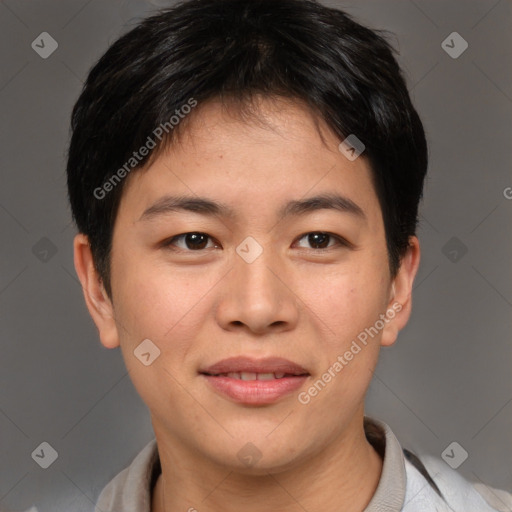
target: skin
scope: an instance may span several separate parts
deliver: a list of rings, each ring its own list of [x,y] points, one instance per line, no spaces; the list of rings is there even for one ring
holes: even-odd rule
[[[86,303],[105,348],[120,347],[135,388],[149,408],[163,470],[153,493],[151,512],[198,510],[202,512],[225,511],[332,511],[361,512],[377,488],[383,462],[363,434],[364,399],[382,346],[392,345],[410,317],[412,284],[419,264],[420,250],[417,238],[413,236],[396,278],[390,276],[382,215],[364,154],[352,162],[337,149],[340,141],[321,121],[322,141],[311,114],[298,102],[263,99],[257,104],[261,123],[238,117],[214,101],[198,106],[179,141],[160,154],[146,169],[128,176],[114,227],[112,258],[112,301],[107,295],[96,272],[86,236],[78,234],[74,241],[75,267],[83,287]],[[302,389],[265,406],[240,405],[216,393],[197,371],[224,358],[241,355],[257,358],[280,356],[304,366],[310,374]],[[178,211],[141,221],[142,212],[165,194],[196,195],[225,203],[235,211],[237,218],[217,218],[191,212]],[[306,405],[297,400],[298,392],[307,390],[349,347],[358,334],[374,324],[394,304],[402,307],[352,360]],[[335,192],[352,200],[364,211],[365,219],[350,213],[323,209],[300,216],[279,219],[275,213],[286,201]],[[150,366],[144,366],[132,353],[148,337],[162,352]],[[256,239],[264,252],[249,264],[234,250],[248,235]],[[236,455],[249,441],[258,448],[262,458],[249,468]],[[199,251],[185,236],[165,248],[162,242],[191,231],[210,235]],[[303,235],[316,231],[332,233],[350,242],[345,246],[328,237],[321,249]]]

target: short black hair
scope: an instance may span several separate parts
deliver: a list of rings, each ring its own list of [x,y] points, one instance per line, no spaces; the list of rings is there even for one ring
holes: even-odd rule
[[[297,100],[304,104],[342,140],[352,134],[362,141],[383,215],[391,276],[395,276],[418,222],[418,208],[428,163],[427,146],[423,125],[411,101],[404,76],[395,57],[396,51],[386,38],[387,31],[367,28],[339,9],[330,8],[313,0],[186,0],[140,21],[135,27],[115,41],[90,71],[83,89],[73,109],[71,123],[72,130],[67,163],[67,185],[73,218],[79,231],[88,236],[95,267],[111,299],[110,262],[113,229],[126,175],[141,168],[185,127],[190,116],[183,115],[196,105],[211,100],[234,103],[244,110],[256,96]],[[144,147],[150,150],[139,156],[138,150]]]

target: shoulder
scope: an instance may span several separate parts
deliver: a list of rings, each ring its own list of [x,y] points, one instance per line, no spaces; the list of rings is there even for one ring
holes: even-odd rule
[[[441,512],[512,512],[512,494],[503,490],[496,489],[481,483],[470,482],[458,472],[447,465],[442,459],[428,455],[416,456],[404,449],[407,480],[406,494],[404,502],[403,512],[425,512],[434,510]]]

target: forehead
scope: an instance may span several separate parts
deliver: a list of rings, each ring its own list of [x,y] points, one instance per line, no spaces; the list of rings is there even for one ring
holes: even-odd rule
[[[367,160],[362,156],[351,162],[337,149],[341,141],[320,118],[315,117],[303,104],[289,100],[268,100],[264,99],[250,112],[226,106],[214,101],[198,106],[176,138],[145,168],[130,175],[125,184],[120,209],[128,209],[133,222],[166,194],[216,198],[234,211],[252,206],[260,211],[269,206],[283,214],[284,198],[297,200],[310,196],[322,195],[337,191],[371,215],[378,202],[374,191],[371,173]]]

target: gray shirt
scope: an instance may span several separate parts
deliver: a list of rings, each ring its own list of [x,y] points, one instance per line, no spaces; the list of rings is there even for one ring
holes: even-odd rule
[[[382,472],[377,489],[370,502],[363,512],[512,512],[512,494],[480,484],[476,484],[469,482],[442,460],[426,455],[420,458],[408,451],[403,449],[389,427],[384,423],[365,416],[364,423],[365,432],[368,440],[383,459]],[[161,470],[156,439],[152,439],[135,458],[131,464],[112,479],[102,491],[97,501],[95,512],[150,512],[152,491]]]

